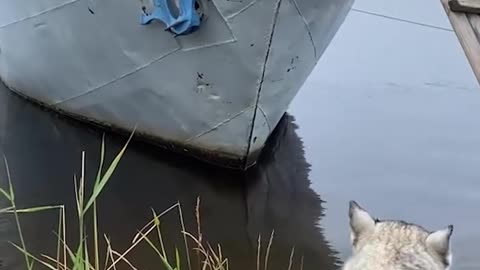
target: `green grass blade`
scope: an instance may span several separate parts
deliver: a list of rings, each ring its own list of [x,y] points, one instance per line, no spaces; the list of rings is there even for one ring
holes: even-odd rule
[[[48,260],[52,263],[55,263],[56,267],[55,269],[58,270],[67,269],[67,267],[60,262],[60,261],[53,258],[47,255],[43,254],[42,253],[42,257]]]
[[[100,162],[96,178],[95,185],[96,185],[100,182],[101,178],[101,172],[102,174],[104,160],[105,154],[105,134],[102,135],[101,151]]]
[[[97,211],[96,202],[95,200],[93,206],[93,210],[94,234],[94,253],[95,259],[94,257],[95,263],[95,269],[100,269],[99,257],[99,253],[98,234],[98,226]]]
[[[11,243],[12,245],[26,256],[32,259],[33,260],[38,262],[50,269],[53,270],[58,270],[55,267],[37,258],[21,247],[13,243]],[[33,267],[33,261],[32,263],[32,269]]]
[[[175,251],[176,263],[176,269],[179,270],[181,269],[180,264],[180,257],[179,252],[177,247],[175,247]]]
[[[76,261],[76,259],[75,255],[72,250],[68,247],[64,240],[62,240],[62,239],[59,235],[55,233],[55,234],[58,238],[59,240],[67,251],[71,261],[74,262]]]
[[[61,260],[60,255],[61,257],[61,242],[59,238],[57,241],[57,249],[56,256],[57,268],[60,269]],[[60,208],[59,211],[59,217],[57,230],[59,234],[60,233],[62,228],[62,208]]]
[[[12,201],[12,199],[8,192],[7,193],[4,189],[0,188],[0,192],[8,201]]]
[[[35,207],[23,209],[10,210],[7,212],[12,213],[16,212],[19,213],[33,213],[40,212],[48,210],[54,210],[61,209],[62,206],[60,205],[56,205],[58,206],[45,206]]]
[[[80,200],[79,195],[79,187],[76,174],[75,173],[73,177],[74,183],[75,201],[76,203],[78,216],[82,215],[81,214]]]
[[[84,230],[85,230],[84,223],[84,219],[85,215],[83,210],[84,205],[85,191],[85,151],[82,151],[81,168],[81,172],[78,189],[78,196],[77,203],[78,213],[79,241],[78,249],[75,255],[74,270],[86,270],[84,263],[85,262],[84,245],[86,245],[85,235]]]
[[[81,238],[76,252],[74,256],[74,265],[73,270],[85,270],[84,267],[83,263],[84,259],[84,255],[83,253],[84,249],[83,244],[84,244],[84,240],[85,239]]]
[[[110,258],[111,250],[111,245],[109,240],[107,236],[107,235],[104,234],[104,238],[107,245],[107,249],[105,255],[106,255],[105,258],[104,269],[102,270],[106,270],[107,269],[107,265]],[[113,262],[114,262],[113,258],[112,261]],[[101,269],[96,269],[99,270]]]
[[[66,222],[65,207],[62,207],[60,211],[61,212],[62,226],[62,234],[63,238],[61,237],[59,237],[59,239],[64,241],[65,243],[63,246],[63,254],[64,264],[66,267],[67,263],[67,250],[69,249],[66,243],[66,241],[67,243],[66,233],[67,235],[66,228]]]
[[[154,209],[152,209],[154,219],[154,223],[156,227],[157,231],[157,235],[159,239],[160,244],[163,256],[165,257],[167,256],[166,253],[164,245],[163,238],[161,232],[161,227],[160,220]]]
[[[12,183],[11,178],[8,162],[5,155],[4,158],[4,162],[8,180],[10,196],[10,202],[13,209],[13,213],[15,218],[15,221],[17,228],[21,244],[24,250],[27,250],[26,247],[25,241],[23,235],[18,214],[16,211],[15,195]],[[26,263],[29,270],[32,270],[33,266],[32,262],[27,255],[28,254],[24,254]]]
[[[15,196],[12,183],[11,181],[11,177],[8,162],[6,157],[4,154],[4,162],[7,175],[8,182],[9,186],[9,199],[12,203],[15,199]]]
[[[174,270],[174,269],[170,264],[168,261],[168,259],[162,256],[162,255],[159,251],[147,236],[143,236],[145,241],[155,250],[159,257],[162,261],[167,269],[168,270]]]
[[[100,267],[99,259],[98,240],[98,224],[97,211],[96,200],[94,200],[93,203],[93,219],[94,225],[93,223],[94,229],[94,249],[95,255],[94,253],[95,259],[94,257],[95,263],[95,269],[99,269]],[[105,132],[102,136],[101,150],[100,157],[100,162],[95,182],[95,187],[100,183],[101,179],[101,173],[102,173],[105,154]]]
[[[133,131],[132,133],[124,147],[121,150],[114,159],[109,167],[99,182],[94,188],[93,194],[92,195],[88,201],[84,209],[83,208],[83,213],[86,213],[93,204],[93,203],[97,198],[111,177],[122,157],[128,145],[134,134]]]
[[[157,254],[164,264],[167,269],[170,270],[174,270],[174,269],[167,260],[169,259],[162,255],[158,249],[153,243],[146,235],[141,232],[138,233],[142,236],[142,237],[152,248]],[[177,267],[176,269],[178,269]]]
[[[144,239],[151,247],[157,254],[160,257],[164,257],[160,252],[158,249],[148,237],[142,234],[142,235],[144,238]]]
[[[8,213],[14,208],[12,207],[8,207],[6,208],[0,209],[0,214],[4,213]]]
[[[175,204],[171,206],[158,215],[157,214],[157,218],[160,218],[169,213],[175,208],[176,208],[180,205],[177,203],[175,203]],[[145,225],[144,226],[140,231],[143,231],[149,228],[150,226],[155,225],[155,219],[153,219]],[[136,234],[132,242],[135,242],[139,236],[139,234]]]
[[[125,259],[125,256],[132,250],[142,241],[143,241],[144,237],[150,233],[156,228],[153,226],[147,230],[145,234],[139,232],[143,235],[138,239],[128,248],[114,261],[113,265],[110,266],[106,269],[108,270],[112,268],[118,261]]]
[[[186,235],[183,235],[185,248],[186,252],[186,256],[187,260],[188,268],[190,270],[192,269],[190,255],[188,251],[189,249]],[[183,213],[181,205],[179,201],[178,200],[178,205],[179,217],[182,230],[182,231],[186,231],[186,229],[183,217]]]
[[[133,270],[137,270],[138,269],[134,267],[133,264],[124,257],[123,256],[121,260],[125,263]],[[111,250],[112,254],[117,255],[115,256],[121,257],[121,254],[118,252],[114,250]]]
[[[84,260],[83,260],[85,264],[84,265],[84,269],[86,270],[90,268],[90,262],[89,257],[88,246],[86,242],[84,244]]]

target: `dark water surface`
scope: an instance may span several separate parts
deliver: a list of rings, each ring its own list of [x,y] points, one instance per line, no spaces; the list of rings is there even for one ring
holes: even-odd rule
[[[262,234],[267,242],[272,230],[275,230],[270,263],[271,269],[280,269],[288,266],[290,251],[294,246],[299,256],[294,261],[297,268],[304,255],[304,269],[334,269],[335,260],[317,224],[323,212],[320,198],[310,187],[308,176],[309,166],[304,157],[302,142],[296,133],[293,117],[286,116],[279,125],[278,132],[269,145],[271,154],[264,156],[258,167],[245,175],[208,166],[167,153],[154,150],[151,146],[135,143],[130,146],[113,178],[98,201],[100,230],[108,235],[118,250],[126,249],[137,231],[151,219],[152,208],[159,213],[180,201],[188,231],[196,232],[194,213],[197,197],[200,197],[201,224],[204,238],[214,245],[220,243],[231,264],[231,269],[255,269],[258,234]],[[6,103],[2,114],[5,118],[2,123],[2,151],[7,157],[20,208],[41,205],[66,204],[68,223],[74,226],[75,216],[73,174],[80,171],[81,151],[86,150],[87,179],[93,179],[98,165],[101,133],[85,126],[41,110],[2,89],[2,102]],[[57,229],[56,213],[23,215],[21,219],[29,248],[33,252],[54,252],[56,242],[52,231]],[[170,255],[176,246],[182,247],[180,234],[181,226],[176,210],[161,220]],[[155,258],[146,245],[141,245],[128,257],[140,269],[159,269],[160,260]],[[5,269],[19,269],[23,258],[4,242],[0,250]],[[107,135],[107,158],[109,161],[125,142],[125,138]],[[13,220],[2,218],[0,230],[1,236],[13,241],[15,231]],[[76,237],[74,227],[70,227],[69,239]]]
[[[333,269],[350,254],[347,208],[348,200],[355,199],[380,218],[405,219],[422,225],[429,229],[437,229],[452,223],[455,227],[453,239],[454,269],[479,269],[480,213],[480,90],[453,32],[375,16],[356,11],[351,13],[320,62],[280,123],[257,167],[245,174],[215,168],[138,143],[131,144],[113,177],[99,200],[100,231],[108,235],[118,251],[127,248],[138,229],[151,219],[151,208],[159,212],[180,201],[188,231],[196,232],[194,211],[197,197],[202,198],[200,207],[203,237],[214,245],[221,243],[224,253],[230,260],[230,269],[256,269],[257,236],[261,233],[264,247],[271,232],[275,231],[268,269],[287,269],[291,250],[295,245],[294,268],[298,270],[303,259],[303,269]],[[54,204],[66,204],[70,239],[76,238],[73,174],[80,171],[81,151],[86,151],[87,180],[94,177],[98,164],[102,132],[38,108],[0,87],[0,152],[8,158],[19,207]],[[54,252],[57,217],[55,213],[22,215],[21,220],[29,248],[35,253]],[[419,9],[405,16],[404,5],[398,4],[398,9],[382,6],[380,1],[358,0],[355,8],[448,28],[440,9],[426,0],[419,7],[430,13],[423,17]],[[14,220],[9,216],[1,216],[0,222],[0,269],[23,269],[23,257],[5,241],[17,241]],[[162,220],[166,245],[171,254],[174,246],[183,247],[178,216],[173,211]],[[146,244],[132,250],[129,258],[141,269],[160,269],[160,262]],[[125,142],[126,138],[106,133],[107,161],[111,160]],[[0,165],[0,186],[5,186],[5,170]],[[0,208],[7,203],[1,198]]]

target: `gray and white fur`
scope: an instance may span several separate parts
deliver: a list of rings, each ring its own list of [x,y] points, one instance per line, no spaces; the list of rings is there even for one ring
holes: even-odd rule
[[[351,241],[353,252],[352,256],[347,260],[343,266],[343,270],[448,270],[452,263],[452,254],[450,248],[450,240],[453,230],[453,224],[444,229],[431,232],[418,225],[396,220],[380,220],[372,218],[368,212],[361,207],[354,201],[350,201],[349,208],[349,213],[351,232]]]

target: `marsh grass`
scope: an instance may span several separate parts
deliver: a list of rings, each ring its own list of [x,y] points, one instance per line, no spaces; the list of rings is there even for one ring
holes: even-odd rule
[[[182,208],[179,202],[162,212],[157,214],[152,208],[152,218],[133,238],[131,245],[124,252],[119,252],[112,247],[111,242],[106,234],[102,238],[106,245],[105,262],[100,261],[97,203],[97,199],[108,183],[123,156],[134,133],[132,133],[124,146],[116,156],[102,175],[105,155],[105,137],[102,137],[99,168],[94,183],[92,192],[89,196],[85,192],[85,152],[82,152],[80,177],[73,177],[78,227],[78,243],[76,247],[69,246],[66,237],[67,233],[65,205],[48,205],[21,209],[17,208],[15,194],[6,157],[3,157],[8,179],[8,185],[6,189],[0,187],[0,195],[6,198],[11,205],[0,210],[0,214],[14,216],[20,243],[11,243],[24,257],[27,270],[34,270],[36,263],[52,270],[116,270],[120,263],[124,263],[131,269],[137,269],[127,258],[129,253],[141,243],[147,243],[153,250],[167,270],[192,269],[188,243],[187,239],[191,239],[195,245],[191,248],[196,254],[199,264],[197,268],[203,270],[229,270],[229,260],[223,256],[221,245],[214,247],[204,241],[201,229],[200,214],[200,198],[197,198],[197,204],[195,210],[195,216],[197,224],[197,237],[186,231],[183,216]],[[58,227],[55,233],[57,240],[56,258],[45,254],[35,255],[29,252],[23,234],[19,216],[23,214],[40,213],[38,212],[53,211],[58,212]],[[175,247],[174,260],[169,260],[167,254],[161,230],[161,217],[176,209],[178,212],[187,266],[181,265],[181,258],[179,248]],[[269,257],[274,235],[272,231],[263,259],[263,268],[261,264],[262,253],[261,236],[258,237],[256,270],[267,270]],[[86,220],[89,215],[92,219],[91,229],[93,229],[93,244],[88,242]],[[291,270],[295,248],[291,252],[287,270]],[[88,251],[88,246],[93,246],[93,252]],[[299,269],[303,269],[303,258]]]

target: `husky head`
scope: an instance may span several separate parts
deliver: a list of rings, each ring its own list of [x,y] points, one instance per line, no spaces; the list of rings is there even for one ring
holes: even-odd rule
[[[388,262],[404,266],[396,269],[443,269],[448,270],[452,262],[452,255],[450,249],[450,240],[453,230],[453,224],[443,229],[431,232],[426,230],[420,226],[402,221],[390,220],[386,220],[382,221],[374,218],[354,201],[350,201],[349,208],[349,214],[351,233],[351,242],[353,249],[353,256],[361,253],[363,249],[367,249],[371,250],[376,249],[381,251],[387,257],[391,257],[394,262]],[[404,267],[409,264],[430,266],[423,268],[416,268]],[[390,252],[396,255],[390,254],[385,254]]]

